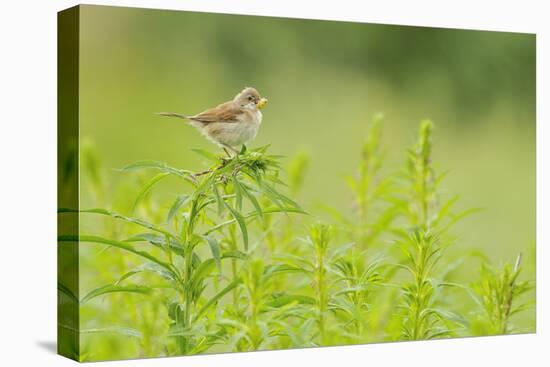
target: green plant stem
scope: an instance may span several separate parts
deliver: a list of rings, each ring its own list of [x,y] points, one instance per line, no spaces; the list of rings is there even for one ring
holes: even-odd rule
[[[237,242],[236,229],[236,225],[233,224],[229,226],[230,247],[233,252],[238,250]],[[231,261],[231,268],[232,280],[235,281],[238,277],[237,260],[233,258]],[[233,305],[236,311],[238,309],[239,295],[239,290],[236,286],[232,292],[232,297]]]
[[[320,224],[312,227],[310,237],[315,250],[315,259],[314,280],[316,287],[316,291],[318,319],[318,325],[321,345],[328,345],[328,341],[326,331],[326,314],[328,307],[328,292],[326,274],[327,269],[326,258],[327,254],[331,228],[325,225]]]
[[[324,257],[319,255],[317,259],[316,280],[317,287],[318,309],[319,314],[318,317],[318,321],[320,336],[321,344],[325,346],[327,341],[326,334],[325,319],[325,315],[327,307],[327,295],[325,281],[325,270]]]
[[[189,221],[186,227],[185,236],[186,241],[184,261],[184,299],[185,303],[184,314],[184,326],[187,330],[191,328],[192,312],[193,303],[192,298],[193,289],[191,287],[191,281],[193,269],[192,266],[192,262],[194,251],[194,226],[198,217],[201,197],[200,195],[194,199],[190,210]],[[190,336],[186,336],[184,344],[184,353],[187,354],[190,350],[189,346]]]

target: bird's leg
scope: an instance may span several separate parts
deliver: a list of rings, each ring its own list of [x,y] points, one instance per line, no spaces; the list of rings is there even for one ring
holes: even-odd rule
[[[229,158],[233,158],[235,156],[239,154],[239,152],[232,147],[228,145],[224,144],[222,144],[222,147],[224,151],[225,151]],[[232,155],[228,152],[230,151],[235,154],[233,155]]]

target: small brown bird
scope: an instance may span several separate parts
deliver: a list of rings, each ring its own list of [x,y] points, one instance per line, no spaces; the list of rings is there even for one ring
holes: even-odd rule
[[[158,113],[159,115],[180,118],[188,120],[190,125],[194,126],[209,140],[225,149],[226,148],[238,154],[238,147],[254,139],[256,136],[262,121],[262,114],[260,110],[267,104],[267,99],[261,97],[257,90],[251,87],[246,87],[230,101],[221,104],[215,107],[195,115],[187,115],[175,113],[165,112]]]

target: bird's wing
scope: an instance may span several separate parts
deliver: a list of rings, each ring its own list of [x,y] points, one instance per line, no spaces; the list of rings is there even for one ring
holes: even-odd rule
[[[225,122],[230,123],[237,122],[239,117],[245,111],[240,107],[231,101],[219,105],[211,109],[205,111],[196,115],[189,117],[192,120],[201,122],[205,123],[220,122]]]

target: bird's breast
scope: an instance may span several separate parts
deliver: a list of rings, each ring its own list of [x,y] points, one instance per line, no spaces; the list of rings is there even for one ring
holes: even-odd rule
[[[256,109],[252,110],[246,110],[241,116],[239,120],[244,123],[248,123],[254,125],[260,125],[262,121],[262,114],[260,110]]]

